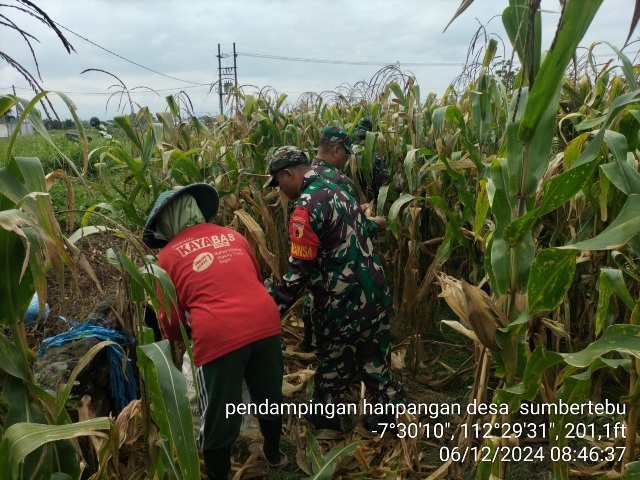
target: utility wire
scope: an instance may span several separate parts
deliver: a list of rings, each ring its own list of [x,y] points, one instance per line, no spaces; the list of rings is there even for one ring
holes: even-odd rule
[[[399,63],[403,66],[464,66],[464,62],[379,62],[352,61],[340,60],[329,60],[282,56],[244,52],[238,52],[237,55],[240,56],[267,59],[311,63],[333,64],[344,65],[362,65],[383,66],[392,65]]]
[[[87,38],[82,36],[57,22],[54,21],[55,24],[74,35],[95,46],[127,62],[137,66],[153,73],[169,78],[186,83],[197,85],[209,85],[182,79],[165,74],[152,69],[128,59],[92,41]]]
[[[128,90],[128,93],[132,95],[141,94],[153,94],[157,92],[177,91],[198,88],[205,86],[210,87],[209,83],[191,86],[160,89],[134,89]],[[120,91],[104,92],[91,92],[71,91],[51,90],[52,91],[59,92],[67,94],[90,95],[104,95],[109,96]],[[33,90],[25,87],[15,87],[16,89],[21,90]],[[11,87],[0,87],[0,90],[11,89]],[[51,89],[44,89],[49,90]]]
[[[244,52],[238,52],[237,55],[240,56],[276,60],[292,61],[296,62],[347,65],[361,65],[382,66],[393,65],[398,62],[385,62],[329,60],[282,56]],[[58,26],[85,41],[129,63],[156,74],[169,78],[186,83],[199,86],[209,85],[211,84],[200,83],[182,79],[169,75],[163,73],[140,64],[110,50],[83,36],[73,31],[67,27],[57,22],[53,22]],[[403,66],[432,66],[436,67],[451,66],[464,66],[464,62],[406,62],[408,63],[399,62]]]

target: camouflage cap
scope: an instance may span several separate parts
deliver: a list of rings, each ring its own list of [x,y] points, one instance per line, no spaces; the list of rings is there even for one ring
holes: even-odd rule
[[[370,117],[362,117],[358,123],[353,133],[357,136],[365,136],[367,131],[373,131],[373,125]]]
[[[268,168],[268,172],[271,176],[265,184],[265,187],[274,187],[278,185],[274,175],[280,170],[290,167],[303,164],[311,165],[304,152],[294,146],[284,146],[277,149],[272,156]]]
[[[329,142],[340,144],[351,154],[353,154],[351,139],[349,133],[339,127],[335,126],[327,126],[322,129],[320,135],[320,140],[325,140]]]

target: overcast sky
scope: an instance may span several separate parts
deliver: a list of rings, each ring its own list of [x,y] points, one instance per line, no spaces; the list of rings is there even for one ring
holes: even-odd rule
[[[69,55],[52,31],[16,10],[4,8],[0,11],[41,42],[33,42],[45,90],[65,91],[75,103],[81,118],[96,116],[103,120],[119,114],[118,96],[108,100],[115,79],[99,72],[80,73],[87,69],[103,69],[119,77],[129,89],[142,86],[154,89],[158,94],[140,88],[132,92],[133,99],[141,105],[150,107],[152,113],[166,109],[165,96],[183,90],[188,93],[196,114],[219,114],[219,98],[215,89],[209,93],[210,85],[218,80],[218,43],[226,57],[222,61],[222,67],[233,67],[232,50],[236,44],[238,82],[249,93],[269,85],[295,103],[302,93],[332,91],[341,86],[369,80],[386,64],[399,62],[403,72],[415,75],[424,98],[429,91],[441,96],[449,84],[460,72],[465,61],[469,44],[480,25],[486,25],[486,31],[509,43],[498,16],[508,4],[508,0],[477,0],[443,32],[460,4],[460,0],[405,0],[401,1],[355,0],[342,1],[174,0],[49,0],[36,2],[55,21],[70,30],[61,29],[76,50]],[[605,0],[582,44],[586,46],[595,41],[607,41],[621,48],[627,36],[634,5],[633,0]],[[26,46],[19,36],[0,26],[0,49],[35,74],[35,65]],[[32,98],[25,79],[0,60],[0,94],[11,93],[13,85],[19,97]],[[558,21],[560,8],[557,0],[542,0],[543,48],[548,48]],[[340,64],[261,58],[253,55],[344,62]],[[625,50],[633,58],[640,47],[633,44]],[[60,118],[70,118],[68,111],[56,104]],[[610,56],[610,49],[599,47],[598,54]],[[100,48],[96,44],[139,65],[135,65]],[[356,62],[370,62],[374,64],[358,66]]]

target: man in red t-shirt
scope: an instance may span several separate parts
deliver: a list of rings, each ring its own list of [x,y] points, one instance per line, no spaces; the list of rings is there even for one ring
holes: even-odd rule
[[[242,404],[242,380],[246,381],[253,403],[281,404],[282,400],[282,386],[283,364],[280,339],[280,321],[278,307],[263,285],[257,261],[246,239],[236,231],[209,223],[215,216],[218,208],[218,193],[211,185],[202,183],[160,193],[147,221],[143,235],[144,244],[152,248],[162,248],[158,255],[158,265],[167,272],[176,289],[178,305],[171,304],[170,316],[162,309],[157,313],[164,335],[171,340],[182,340],[179,323],[183,323],[193,342],[193,353],[202,411],[201,436],[203,440],[203,453],[209,479],[227,479],[230,471],[230,449],[239,433],[242,417],[238,414],[227,417],[227,405]],[[264,440],[263,454],[271,466],[283,466],[288,460],[279,448],[282,420],[280,415],[257,415]]]

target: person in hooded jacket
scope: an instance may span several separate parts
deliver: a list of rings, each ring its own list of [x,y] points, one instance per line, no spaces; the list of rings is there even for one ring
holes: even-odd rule
[[[246,381],[253,403],[281,404],[283,365],[280,336],[281,329],[278,307],[263,285],[258,263],[246,239],[234,230],[210,223],[217,213],[219,201],[216,189],[206,183],[197,183],[179,189],[161,192],[150,213],[143,232],[143,243],[152,248],[161,248],[158,254],[158,265],[166,271],[175,286],[178,304],[171,304],[170,313],[160,307],[158,316],[164,335],[171,340],[182,340],[180,324],[184,326],[193,343],[193,354],[202,412],[201,438],[205,464],[209,480],[227,479],[229,475],[231,446],[239,434],[242,418],[238,413],[227,418],[227,404],[242,404],[242,381]],[[270,466],[283,467],[289,461],[279,446],[283,418],[278,415],[257,415],[264,440],[263,454]]]

